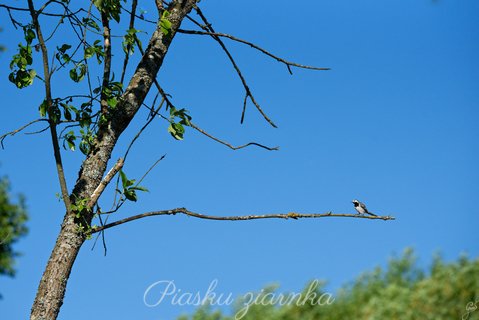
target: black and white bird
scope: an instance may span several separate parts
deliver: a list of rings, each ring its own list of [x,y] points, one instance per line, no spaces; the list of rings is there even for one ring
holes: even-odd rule
[[[378,216],[374,214],[370,212],[369,212],[365,204],[355,199],[355,200],[352,201],[353,205],[354,205],[355,209],[358,213],[359,214],[366,214],[364,213],[374,216]]]

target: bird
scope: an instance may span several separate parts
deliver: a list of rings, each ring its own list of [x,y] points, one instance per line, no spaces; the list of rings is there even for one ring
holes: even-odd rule
[[[358,213],[359,214],[364,214],[366,213],[373,216],[377,216],[377,215],[370,212],[368,210],[365,204],[355,199],[352,202],[355,208],[355,209]]]

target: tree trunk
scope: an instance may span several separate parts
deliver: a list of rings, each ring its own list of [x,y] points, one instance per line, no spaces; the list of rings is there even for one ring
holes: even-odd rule
[[[48,320],[57,318],[60,308],[63,303],[63,299],[65,292],[67,282],[69,278],[72,267],[80,248],[84,241],[83,236],[76,231],[77,225],[72,216],[67,215],[62,223],[61,230],[39,285],[36,297],[31,310],[31,319]]]
[[[135,72],[111,117],[109,123],[99,129],[90,153],[84,161],[70,199],[74,202],[75,199],[88,199],[100,183],[105,172],[112,152],[121,134],[126,128],[142,104],[153,83],[166,55],[172,40],[186,15],[191,11],[197,0],[178,0],[171,2],[167,9],[170,13],[168,20],[172,23],[169,36],[164,36],[158,23],[145,52],[137,67]],[[76,257],[86,237],[78,231],[78,222],[74,213],[70,214],[66,213],[61,230],[39,285],[36,297],[31,310],[31,320],[56,320],[64,298],[66,286]],[[89,225],[93,215],[89,213],[80,220]]]

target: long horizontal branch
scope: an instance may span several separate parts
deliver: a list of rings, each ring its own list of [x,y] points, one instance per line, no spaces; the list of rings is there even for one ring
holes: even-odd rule
[[[204,35],[222,37],[224,37],[237,42],[245,44],[280,62],[285,64],[289,68],[291,66],[299,68],[314,70],[323,71],[330,70],[330,68],[318,67],[306,65],[299,64],[294,62],[288,61],[280,57],[275,55],[253,43],[237,37],[228,34],[216,32],[211,32],[195,30],[191,30],[179,29],[178,32],[183,34]]]
[[[365,219],[380,220],[395,220],[395,218],[391,216],[371,216],[346,213],[334,213],[330,212],[322,213],[313,213],[309,214],[292,212],[286,213],[267,214],[257,215],[231,216],[215,216],[202,214],[190,211],[185,208],[176,208],[174,209],[149,212],[129,217],[101,226],[92,229],[91,233],[96,233],[104,230],[113,227],[132,221],[152,216],[171,215],[182,214],[197,218],[210,220],[233,221],[238,221],[262,219],[291,219],[312,218],[335,217],[341,217]]]

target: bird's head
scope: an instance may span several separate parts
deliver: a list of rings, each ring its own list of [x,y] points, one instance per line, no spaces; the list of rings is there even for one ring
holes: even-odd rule
[[[351,203],[355,204],[359,204],[359,201],[355,199],[351,201],[353,202]]]

